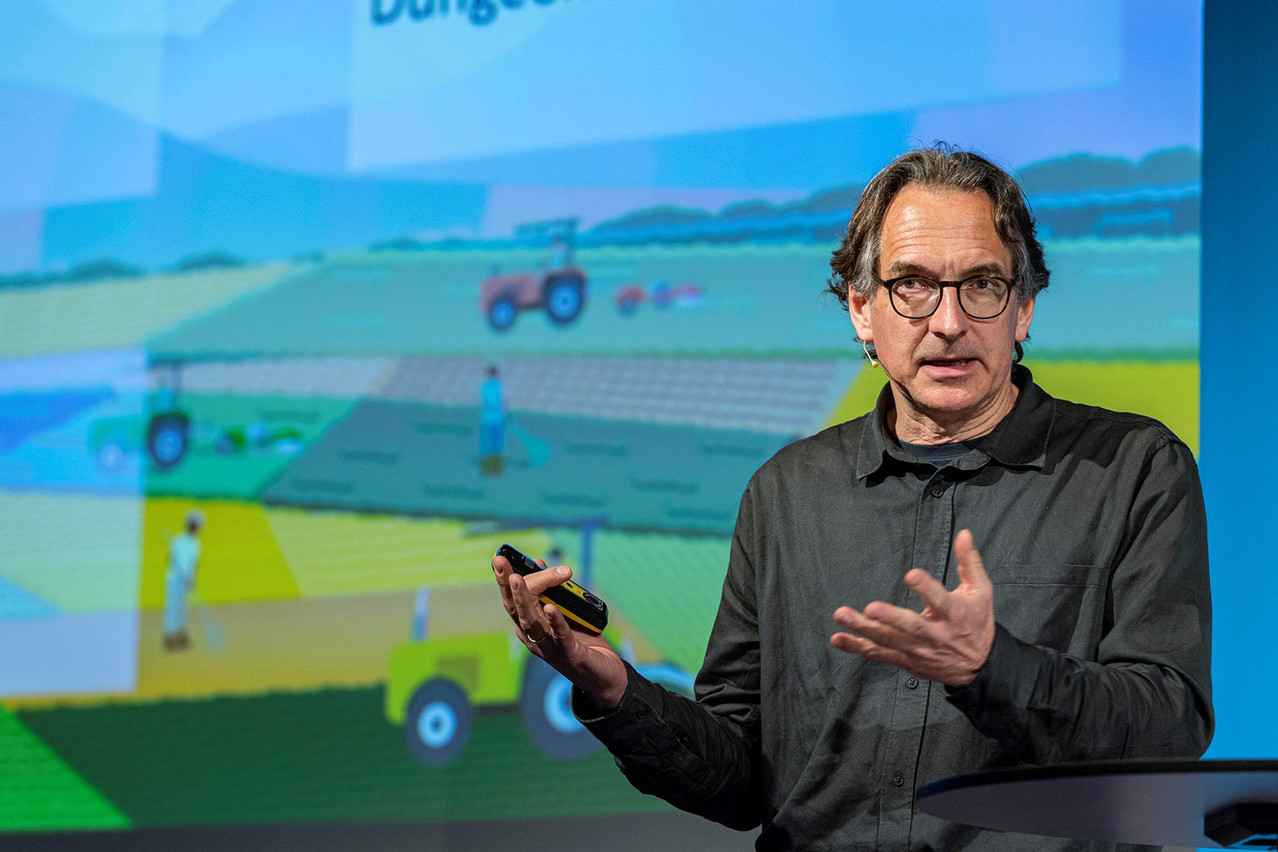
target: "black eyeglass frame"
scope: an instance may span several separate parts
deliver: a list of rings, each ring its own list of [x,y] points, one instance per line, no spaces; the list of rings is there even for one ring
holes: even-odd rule
[[[971,320],[987,320],[994,319],[1002,315],[1011,301],[1011,293],[1016,287],[1015,281],[1006,277],[997,275],[979,274],[957,281],[943,281],[927,276],[914,274],[901,276],[885,280],[876,275],[871,276],[888,290],[890,304],[898,315],[907,319],[925,319],[933,315],[939,307],[943,299],[943,290],[947,287],[954,287],[960,308]],[[962,285],[970,281],[983,279],[1000,281],[1007,286],[1003,303],[997,312],[988,316],[978,316],[971,313],[962,302]],[[921,280],[936,284],[938,288],[938,295],[936,303],[930,311],[920,316],[911,316],[902,312],[895,302],[894,285],[904,280]]]

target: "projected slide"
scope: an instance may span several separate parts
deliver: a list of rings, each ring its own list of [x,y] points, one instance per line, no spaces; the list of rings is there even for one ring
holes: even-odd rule
[[[485,820],[499,795],[509,818],[666,810],[633,790],[569,712],[567,682],[523,651],[496,596],[488,561],[502,542],[573,568],[610,606],[609,640],[640,670],[674,690],[690,690],[716,609],[739,497],[750,474],[785,444],[870,409],[884,376],[866,368],[847,316],[824,292],[829,260],[864,184],[892,155],[940,139],[982,150],[1018,173],[1031,197],[1054,276],[1038,302],[1026,363],[1053,394],[1154,415],[1197,446],[1201,3],[1161,3],[1156,21],[1119,2],[1084,3],[1072,14],[1028,3],[699,2],[326,0],[299,10],[258,0],[89,4],[67,0],[14,0],[0,8],[0,106],[24,119],[0,130],[0,661],[0,751],[22,758],[0,783],[0,830],[313,820]],[[536,775],[554,795],[506,797],[506,782]]]

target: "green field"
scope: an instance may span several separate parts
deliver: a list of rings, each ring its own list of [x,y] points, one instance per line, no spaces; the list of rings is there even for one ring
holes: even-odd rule
[[[533,746],[515,711],[477,714],[466,752],[447,766],[420,765],[407,753],[401,731],[384,720],[380,687],[207,700],[25,711],[17,717],[135,826],[361,820],[412,821],[491,819],[498,802],[504,819],[664,811],[670,806],[634,791],[602,748],[581,761],[555,763]],[[67,807],[61,826],[94,827],[110,825],[110,807],[102,815]],[[9,776],[2,782],[8,794],[31,783],[29,778]],[[34,828],[11,817],[7,828]],[[510,795],[515,782],[521,793]]]
[[[121,828],[130,825],[129,819],[71,768],[43,742],[10,713],[0,709],[0,830],[17,831],[57,830],[72,827],[83,828]]]
[[[295,269],[292,265],[270,264],[249,268],[163,274],[12,290],[0,293],[0,358],[28,357],[80,351],[143,346],[147,338],[268,288]]]

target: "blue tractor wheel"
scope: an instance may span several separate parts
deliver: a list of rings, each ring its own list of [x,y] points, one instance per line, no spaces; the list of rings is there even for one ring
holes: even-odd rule
[[[565,325],[575,321],[584,307],[585,295],[585,280],[579,273],[565,272],[550,276],[546,281],[543,290],[543,303],[545,311],[555,325]]]
[[[508,295],[503,295],[494,300],[488,308],[487,316],[490,326],[497,331],[506,331],[513,325],[518,314],[518,308],[513,298]]]
[[[441,764],[449,762],[459,755],[465,747],[470,732],[472,711],[466,692],[452,680],[436,679],[425,683],[414,692],[409,702],[404,725],[406,743],[410,752],[419,760],[428,764]]]
[[[189,447],[191,424],[188,416],[178,411],[153,416],[147,431],[147,451],[154,467],[160,471],[167,471],[177,466],[183,459]]]
[[[539,658],[530,658],[526,667],[520,703],[522,718],[531,738],[541,751],[550,757],[562,760],[576,760],[590,754],[600,746],[599,741],[583,727],[573,714],[571,708],[571,683]]]

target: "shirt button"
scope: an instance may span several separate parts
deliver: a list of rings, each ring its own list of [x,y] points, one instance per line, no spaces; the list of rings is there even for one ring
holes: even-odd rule
[[[897,787],[902,787],[905,783],[905,779],[903,775],[899,773],[897,773],[892,776],[891,781],[892,784]]]
[[[907,688],[911,689],[915,689],[919,685],[919,681],[916,677],[910,676],[906,682]]]
[[[941,484],[936,484],[938,485],[934,485],[931,491],[932,496],[938,498],[944,495],[945,486]]]

